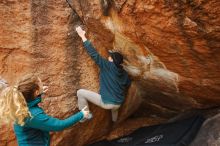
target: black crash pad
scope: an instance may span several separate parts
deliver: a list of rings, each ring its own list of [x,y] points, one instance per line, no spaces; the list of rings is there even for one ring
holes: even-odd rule
[[[179,121],[171,123],[164,124],[147,127],[143,127],[138,129],[129,135],[115,139],[111,141],[104,140],[90,145],[88,146],[188,146],[192,140],[193,140],[205,119],[201,116],[195,116],[190,118],[189,118]]]

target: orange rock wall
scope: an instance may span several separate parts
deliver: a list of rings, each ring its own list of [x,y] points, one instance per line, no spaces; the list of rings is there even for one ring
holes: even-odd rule
[[[120,110],[119,129],[116,133],[123,132],[124,127],[123,123],[129,123],[128,127],[137,128],[137,121],[150,125],[170,118],[185,110],[210,108],[220,104],[220,50],[220,40],[219,29],[220,19],[219,14],[220,4],[218,0],[136,0],[90,0],[70,1],[77,14],[73,13],[65,1],[45,0],[34,0],[30,1],[22,0],[2,0],[0,4],[0,73],[11,85],[22,75],[32,72],[37,73],[50,88],[48,95],[42,105],[47,113],[58,118],[65,118],[77,111],[76,100],[76,89],[83,88],[98,91],[98,69],[83,49],[81,41],[74,30],[75,26],[81,24],[88,33],[88,37],[103,56],[107,57],[107,49],[114,49],[119,51],[126,57],[124,66],[133,79],[133,83],[128,93],[126,101]],[[81,146],[96,140],[104,136],[110,137],[116,137],[114,129],[111,120],[110,112],[91,105],[94,119],[88,123],[78,124],[67,130],[57,133],[52,133],[52,145]],[[0,131],[0,145],[4,145],[7,140],[9,145],[15,145],[16,141],[11,128],[9,132],[10,136],[7,138],[7,129],[4,125]],[[135,125],[128,121],[124,122],[134,112],[134,117],[129,118]]]

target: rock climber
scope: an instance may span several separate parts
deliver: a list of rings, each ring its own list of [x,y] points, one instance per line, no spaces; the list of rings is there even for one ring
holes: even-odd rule
[[[84,109],[77,113],[63,120],[58,119],[47,115],[42,108],[37,105],[41,102],[41,95],[46,93],[48,89],[48,86],[43,86],[41,80],[36,75],[30,74],[23,77],[15,86],[7,87],[2,91],[0,98],[0,123],[8,123],[6,124],[14,123],[14,130],[17,140],[19,146],[50,146],[50,138],[49,131],[60,131],[73,125],[80,121],[81,119],[86,118],[90,113]]]
[[[121,53],[117,52],[109,51],[109,55],[108,60],[103,58],[96,50],[91,43],[85,36],[85,32],[79,25],[76,29],[76,30],[78,34],[81,38],[83,42],[83,44],[87,52],[95,62],[98,66],[100,69],[100,89],[99,93],[83,89],[79,89],[77,92],[78,102],[78,106],[80,110],[84,107],[87,106],[88,108],[88,101],[102,108],[111,110],[112,114],[112,121],[116,122],[118,117],[118,110],[125,98],[125,93],[127,89],[131,83],[131,81],[129,78],[128,73],[124,70],[122,65],[123,61],[123,57]],[[89,111],[89,115],[90,119],[92,117],[92,113],[90,112]]]

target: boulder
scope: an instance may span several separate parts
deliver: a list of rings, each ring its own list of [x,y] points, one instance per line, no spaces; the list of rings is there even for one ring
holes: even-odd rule
[[[199,132],[194,140],[190,145],[191,146],[216,146],[220,145],[220,139],[219,141],[220,133],[219,124],[218,126],[220,119],[220,115],[218,114],[206,120],[202,127],[201,128]]]
[[[128,71],[133,81],[132,85],[129,90],[125,101],[120,110],[118,123],[113,124],[111,120],[110,111],[104,110],[94,105],[90,104],[94,117],[90,122],[76,125],[62,132],[52,134],[52,145],[56,146],[63,145],[68,146],[72,145],[81,146],[106,137],[110,138],[125,134],[123,126],[127,123],[128,132],[142,125],[150,125],[163,122],[187,110],[212,108],[220,105],[220,64],[220,44],[219,25],[220,19],[219,14],[220,2],[216,0],[170,1],[164,0],[153,1],[139,0],[83,0],[77,1],[69,0],[74,10],[71,10],[65,0],[61,1],[49,0],[34,0],[30,1],[20,0],[2,0],[0,6],[0,75],[12,85],[22,76],[29,73],[36,73],[49,88],[49,93],[41,105],[49,115],[63,119],[77,112],[77,103],[76,92],[80,87],[98,92],[99,86],[99,70],[83,48],[82,43],[75,31],[74,27],[80,25],[86,29],[88,37],[102,56],[107,57],[107,50],[111,49],[119,51],[125,56],[124,68]],[[9,139],[6,135],[6,129],[4,125],[0,131],[0,145],[8,140],[14,146],[16,141],[11,128]]]

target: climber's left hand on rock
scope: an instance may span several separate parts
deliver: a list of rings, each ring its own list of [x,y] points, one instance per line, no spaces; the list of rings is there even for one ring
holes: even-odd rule
[[[77,28],[76,26],[76,31],[78,35],[82,38],[83,42],[87,40],[85,36],[86,32],[80,27],[82,26],[78,26]]]

